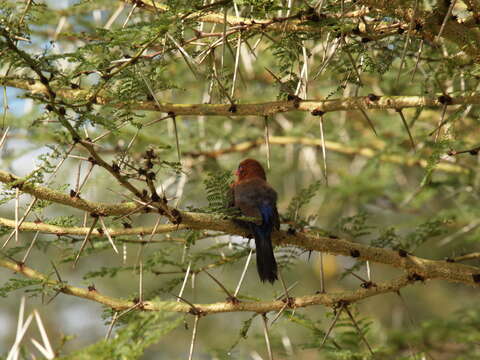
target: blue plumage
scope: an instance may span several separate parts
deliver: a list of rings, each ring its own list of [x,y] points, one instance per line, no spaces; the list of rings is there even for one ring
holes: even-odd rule
[[[277,195],[274,189],[266,182],[266,178],[264,170],[258,162],[252,159],[247,159],[242,162],[237,171],[238,180],[232,185],[233,201],[232,205],[240,209],[243,215],[257,219],[256,221],[248,222],[238,222],[243,226],[247,227],[255,239],[256,248],[257,268],[259,276],[262,281],[268,281],[272,283],[277,279],[277,264],[275,260],[271,238],[272,232],[279,229],[279,217],[276,205]]]
[[[262,281],[268,281],[272,283],[277,279],[277,266],[270,237],[274,227],[274,218],[275,210],[271,205],[263,204],[258,207],[262,216],[262,223],[259,225],[255,223],[249,223],[250,227],[255,239],[257,260],[257,269],[259,276]]]

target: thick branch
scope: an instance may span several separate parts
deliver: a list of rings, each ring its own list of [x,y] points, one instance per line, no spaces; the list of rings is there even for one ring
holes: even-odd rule
[[[189,313],[195,313],[205,315],[214,313],[237,312],[250,312],[265,313],[271,311],[278,311],[286,306],[283,300],[258,302],[223,302],[208,304],[195,304],[193,310],[191,306],[182,302],[162,301],[146,301],[140,304],[129,301],[103,295],[96,290],[92,290],[66,285],[50,279],[44,274],[26,266],[9,261],[0,259],[0,267],[6,268],[30,278],[40,280],[47,286],[54,288],[62,293],[94,301],[102,304],[117,310],[124,310],[137,306],[143,310],[154,311],[167,311]],[[379,283],[366,289],[362,288],[355,291],[349,291],[327,294],[321,294],[298,297],[293,300],[292,307],[297,308],[305,307],[315,305],[322,305],[332,307],[341,303],[352,303],[373,296],[390,292],[395,292],[414,281],[410,276],[403,276],[393,281]]]
[[[65,227],[38,222],[24,222],[19,227],[19,231],[36,232],[38,231],[44,234],[49,234],[61,236],[63,235],[84,236],[90,231],[90,227]],[[145,235],[167,233],[187,228],[188,227],[183,225],[161,224],[156,226],[125,228],[107,228],[110,237],[140,235]],[[0,225],[12,228],[13,230],[15,227],[15,222],[16,221],[0,217]],[[96,228],[92,230],[90,236],[93,237],[106,237],[104,232]],[[142,241],[135,238],[128,242],[136,242],[140,243],[147,242],[163,242],[167,240],[146,240]]]
[[[141,101],[129,105],[130,109],[156,111],[178,115],[193,115],[226,116],[230,117],[237,116],[255,115],[259,116],[298,111],[309,112],[327,112],[351,110],[364,110],[377,109],[381,110],[410,108],[427,106],[434,107],[443,107],[445,103],[445,96],[382,96],[373,102],[368,96],[321,100],[276,101],[260,103],[238,104],[233,105],[227,104],[182,104],[162,103],[158,105],[153,101]],[[38,81],[7,78],[0,78],[0,85],[10,86],[38,93],[47,93],[47,89]],[[91,93],[86,89],[55,89],[58,96],[70,101],[80,101],[88,98]],[[480,93],[475,93],[470,96],[461,96],[448,99],[448,105],[459,105],[480,104]],[[109,106],[112,99],[106,98],[100,93],[96,99],[96,103]],[[122,106],[118,104],[114,106]]]
[[[78,197],[73,197],[58,191],[52,190],[48,188],[34,185],[28,182],[23,181],[22,179],[12,174],[0,170],[0,182],[7,183],[15,183],[15,186],[18,186],[22,192],[30,194],[39,198],[39,199],[46,200],[65,205],[100,215],[124,215],[140,209],[143,206],[133,202],[112,204],[104,203],[91,202]]]
[[[226,20],[226,25],[244,30],[263,30],[268,29],[274,31],[298,31],[321,32],[326,29],[322,26],[314,23],[321,19],[318,17],[310,17],[305,13],[282,18],[264,19],[239,17],[231,15],[227,15]],[[191,19],[201,22],[217,24],[225,24],[224,14],[220,12],[216,12],[201,10],[187,14],[177,14],[177,17],[181,17],[186,20]],[[155,13],[169,11],[170,9],[167,5],[156,2],[154,5],[152,0],[122,0],[137,5],[141,4],[141,7]],[[337,19],[342,18],[355,18],[367,15],[370,11],[366,8],[349,12],[342,14],[322,14],[323,18]],[[231,2],[224,2],[224,5],[231,6]]]

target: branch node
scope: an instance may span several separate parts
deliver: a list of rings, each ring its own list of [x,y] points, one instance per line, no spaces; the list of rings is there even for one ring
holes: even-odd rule
[[[234,305],[238,305],[240,302],[240,300],[235,296],[229,296],[226,298],[226,302],[227,302]]]
[[[371,281],[366,281],[368,282],[363,282],[360,286],[365,289],[369,289],[373,287],[377,287],[377,283],[376,285],[375,283]]]
[[[287,307],[291,308],[295,308],[295,299],[296,298],[288,296],[290,297],[283,298],[282,301],[284,303],[288,306]]]
[[[172,222],[173,224],[177,225],[181,223],[182,221],[182,217],[180,212],[176,209],[172,209],[170,212],[174,219]]]
[[[407,251],[406,251],[402,249],[398,249],[398,253],[400,257],[407,257],[408,255]]]
[[[319,109],[314,109],[311,113],[312,116],[322,116],[326,113],[325,112]]]
[[[408,279],[412,281],[420,281],[424,282],[425,280],[425,278],[423,276],[416,273],[411,273],[413,274],[409,274]],[[479,282],[480,280],[480,273],[479,275]]]
[[[354,249],[350,251],[350,256],[355,258],[360,257],[360,253],[359,250],[355,249]]]
[[[287,100],[290,101],[294,102],[293,103],[294,108],[299,108],[300,102],[302,100],[299,96],[292,94],[288,94],[287,96]]]
[[[439,96],[437,100],[442,104],[445,105],[451,105],[453,102],[453,98],[448,95],[444,94],[444,95]]]

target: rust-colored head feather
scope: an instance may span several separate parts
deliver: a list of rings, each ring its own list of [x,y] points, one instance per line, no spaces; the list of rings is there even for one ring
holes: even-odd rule
[[[244,160],[240,163],[236,173],[237,178],[237,182],[240,181],[251,178],[255,178],[258,177],[266,181],[266,175],[264,170],[261,164],[257,161],[253,159],[249,158]]]

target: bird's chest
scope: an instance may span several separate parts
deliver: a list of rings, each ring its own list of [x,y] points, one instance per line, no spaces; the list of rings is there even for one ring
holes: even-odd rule
[[[247,216],[258,217],[261,215],[259,209],[264,205],[274,206],[276,199],[276,195],[273,189],[270,188],[267,184],[261,183],[258,181],[251,181],[249,182],[237,184],[234,189],[234,198],[235,206],[241,210],[243,214]]]

